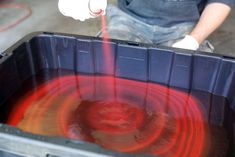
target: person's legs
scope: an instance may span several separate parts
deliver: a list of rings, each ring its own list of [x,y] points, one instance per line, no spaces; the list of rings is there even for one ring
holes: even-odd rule
[[[196,23],[183,23],[175,25],[171,27],[162,27],[155,25],[149,25],[129,15],[121,10],[115,6],[111,5],[110,4],[107,8],[107,17],[108,25],[106,29],[107,30],[102,30],[108,32],[111,39],[115,39],[131,41],[143,43],[152,43],[156,44],[160,46],[166,46],[170,47],[176,42],[184,38],[184,36],[190,33],[194,27]],[[200,46],[198,50],[199,51],[209,52],[213,52],[214,48],[208,41],[204,41]]]
[[[188,23],[183,23],[174,25],[170,27],[162,27],[155,25],[154,28],[154,37],[153,39],[154,43],[161,45],[168,46],[172,46],[172,44],[176,41],[184,38],[184,36],[190,33],[194,27],[195,23],[187,22]]]
[[[122,11],[118,8],[112,5],[109,5],[107,8],[107,17],[108,25],[106,29],[101,31],[107,31],[108,34],[111,39],[115,39],[131,41],[145,43],[152,43],[151,39],[152,37],[152,33],[149,26],[135,19],[129,15]]]
[[[127,40],[132,41],[146,43],[152,43],[166,46],[170,46],[173,44],[172,42],[178,39],[182,38],[187,34],[193,29],[194,23],[186,23],[175,25],[171,27],[162,27],[155,25],[150,25],[143,22],[139,20],[124,12],[115,6],[111,5],[110,4],[107,8],[107,19],[108,23],[107,30],[106,30],[109,34],[110,38],[115,39]]]

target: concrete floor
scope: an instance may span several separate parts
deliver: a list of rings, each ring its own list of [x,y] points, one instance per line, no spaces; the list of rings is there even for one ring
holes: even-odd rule
[[[95,36],[100,29],[100,22],[99,18],[88,20],[84,22],[76,21],[71,18],[65,17],[58,12],[57,6],[58,0],[4,0],[0,0],[0,4],[9,3],[21,3],[29,5],[32,9],[33,13],[30,17],[21,23],[14,27],[6,31],[0,33],[0,51],[3,51],[27,34],[36,31],[62,32],[75,34]],[[212,43],[215,47],[215,52],[226,55],[235,56],[235,10],[233,10],[231,15],[221,27],[209,38]],[[25,12],[18,10],[19,11],[13,10],[0,8],[0,28],[7,23],[11,22],[18,17],[23,15]],[[109,0],[109,3],[116,3],[116,0]]]

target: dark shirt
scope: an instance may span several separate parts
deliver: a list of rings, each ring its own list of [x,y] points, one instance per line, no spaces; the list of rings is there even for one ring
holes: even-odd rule
[[[235,0],[118,0],[118,5],[120,9],[134,17],[148,24],[152,25],[156,25],[165,27],[172,26],[179,23],[186,22],[194,22],[196,23],[199,19],[201,13],[206,5],[210,3],[217,2],[225,4],[231,7],[233,7],[235,2]]]

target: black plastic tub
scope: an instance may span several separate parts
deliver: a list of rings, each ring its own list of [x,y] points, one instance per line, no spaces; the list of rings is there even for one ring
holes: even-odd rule
[[[69,75],[85,75],[86,79],[92,76],[104,76],[117,78],[120,82],[130,80],[141,84],[141,88],[136,90],[142,91],[142,84],[146,84],[147,92],[143,92],[148,94],[149,90],[153,90],[153,86],[158,85],[162,91],[166,87],[184,93],[190,93],[201,102],[203,125],[210,129],[210,138],[203,134],[206,140],[204,142],[203,147],[216,141],[220,146],[213,148],[211,152],[207,152],[207,156],[213,156],[230,157],[235,156],[235,118],[234,114],[235,108],[235,58],[213,54],[189,51],[131,42],[114,40],[108,42],[110,49],[108,71],[105,63],[103,47],[104,41],[99,38],[55,33],[39,32],[28,35],[24,38],[0,55],[0,114],[1,118],[0,131],[0,156],[7,157],[29,156],[46,157],[54,157],[101,156],[143,156],[149,154],[144,151],[141,153],[133,151],[132,153],[118,152],[104,148],[96,144],[70,138],[54,136],[44,136],[36,133],[28,132],[14,126],[8,125],[9,113],[13,114],[11,106],[13,102],[17,102],[21,95],[33,90],[40,84],[36,77],[40,77],[43,71],[44,82],[49,81],[57,77]],[[128,99],[135,99],[131,92],[126,92]],[[223,128],[223,132],[227,133],[221,135],[217,128]],[[187,149],[188,143],[183,141],[183,149]],[[220,149],[225,149],[221,155],[216,152]],[[102,91],[103,87],[95,86],[96,90]],[[155,153],[163,157],[165,153]],[[129,82],[124,85],[127,87],[133,82]],[[170,100],[171,95],[168,93],[166,97]],[[142,102],[140,98],[132,101]],[[181,144],[176,142],[173,148]],[[175,96],[178,101],[183,101]],[[115,91],[115,97],[119,95]],[[223,142],[227,145],[223,148]],[[149,101],[145,98],[143,102]],[[186,102],[191,101],[190,97]],[[107,82],[100,85],[104,86]],[[181,128],[181,132],[185,130]],[[176,155],[172,153],[172,157]]]

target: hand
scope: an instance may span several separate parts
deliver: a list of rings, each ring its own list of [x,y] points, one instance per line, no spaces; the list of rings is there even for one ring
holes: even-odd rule
[[[199,48],[199,44],[195,38],[189,35],[186,35],[183,39],[173,44],[172,47],[186,49],[193,50],[197,50]]]
[[[69,16],[77,20],[83,21],[90,18],[94,18],[105,14],[105,10],[107,6],[107,0],[59,0],[58,7],[61,13],[66,16]]]

